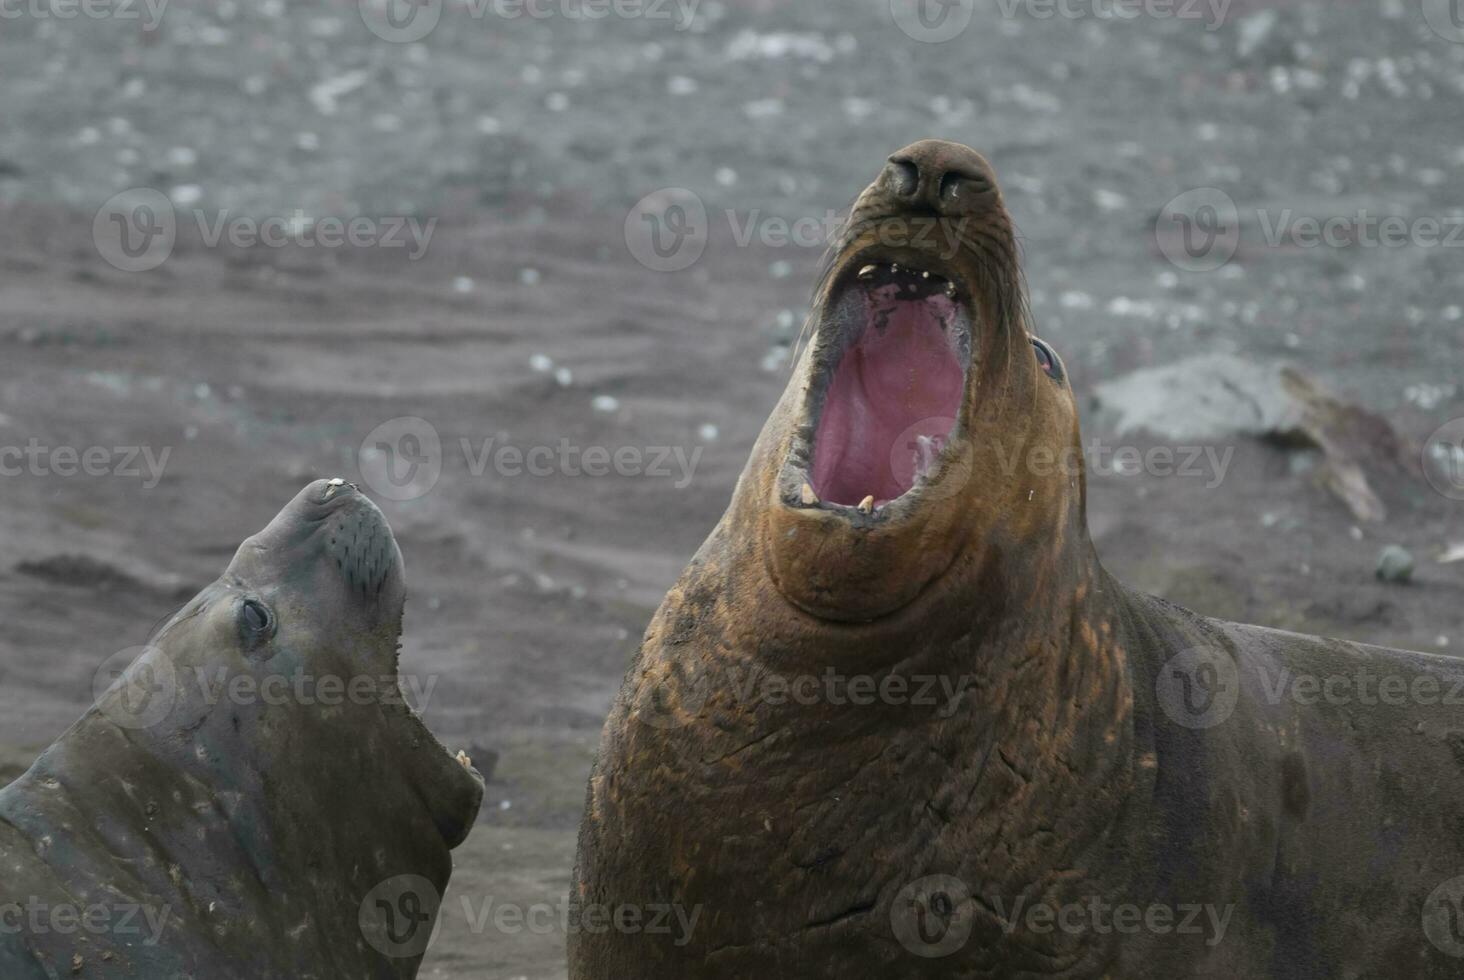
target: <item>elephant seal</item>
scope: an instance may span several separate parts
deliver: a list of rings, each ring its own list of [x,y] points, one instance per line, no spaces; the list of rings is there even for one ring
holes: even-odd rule
[[[1059,358],[1032,333],[1015,235],[990,165],[970,148],[928,140],[899,151],[861,197],[816,289],[810,340],[755,446],[726,513],[654,615],[604,729],[580,833],[569,960],[571,980],[738,980],[768,978],[1216,978],[1457,977],[1464,966],[1464,715],[1457,661],[1215,621],[1127,589],[1103,570],[1088,535],[1077,409]],[[672,906],[696,925],[689,935],[648,928],[647,907]]]
[[[406,589],[400,552],[382,513],[353,486],[336,480],[311,483],[262,531],[244,542],[225,572],[164,625],[134,664],[23,776],[0,792],[0,975],[9,980],[71,977],[146,980],[319,980],[415,977],[451,867],[450,851],[466,838],[482,802],[482,780],[438,743],[402,696],[396,664]]]

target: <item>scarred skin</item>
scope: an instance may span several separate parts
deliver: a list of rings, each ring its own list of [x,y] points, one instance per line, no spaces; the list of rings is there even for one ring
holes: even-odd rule
[[[989,164],[964,146],[928,140],[902,150],[856,203],[852,225],[937,216],[947,237],[931,252],[858,233],[841,244],[815,299],[813,339],[754,448],[727,512],[655,614],[605,727],[580,835],[575,901],[599,917],[570,932],[570,980],[747,980],[751,978],[1309,978],[1458,977],[1464,968],[1464,926],[1453,918],[1464,884],[1434,891],[1464,872],[1464,686],[1455,660],[1213,621],[1123,587],[1101,568],[1087,530],[1077,411],[1069,386],[1034,359],[1013,231]],[[815,412],[833,356],[817,324],[845,276],[871,258],[939,269],[963,285],[973,310],[973,359],[956,436],[930,483],[871,515],[799,501]],[[826,676],[908,681],[905,697],[792,696],[767,682]],[[604,926],[616,908],[669,905],[698,914],[691,935]],[[1332,684],[1330,697],[1289,684],[1301,677]],[[960,695],[920,701],[917,680]],[[1418,693],[1381,698],[1380,676]],[[1138,910],[1121,921],[1101,911],[1123,904]],[[935,252],[959,244],[948,263]]]
[[[406,587],[399,551],[381,512],[352,486],[318,481],[305,488],[266,529],[244,542],[226,572],[167,623],[125,677],[0,796],[0,977],[10,980],[67,977],[155,980],[398,980],[415,977],[452,864],[449,851],[466,839],[484,794],[481,778],[437,742],[400,695],[396,662]],[[269,624],[260,631],[244,609],[251,601],[268,611]],[[92,916],[93,927],[77,928],[72,913]]]

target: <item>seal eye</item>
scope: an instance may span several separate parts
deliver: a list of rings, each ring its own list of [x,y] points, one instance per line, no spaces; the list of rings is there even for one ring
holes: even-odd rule
[[[269,630],[272,620],[269,610],[261,603],[256,600],[250,599],[244,602],[241,611],[242,622],[246,631],[253,634],[262,634]]]
[[[1033,337],[1031,341],[1039,365],[1048,376],[1056,381],[1063,381],[1063,371],[1055,354],[1045,342]]]

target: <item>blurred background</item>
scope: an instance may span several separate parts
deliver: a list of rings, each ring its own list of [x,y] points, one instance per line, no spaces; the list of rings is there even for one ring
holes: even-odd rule
[[[841,215],[894,149],[931,135],[973,144],[993,162],[1021,232],[1036,327],[1065,358],[1085,416],[1091,529],[1106,565],[1130,583],[1215,616],[1422,650],[1464,651],[1461,350],[1464,346],[1464,13],[1454,0],[807,0],[437,0],[349,3],[330,0],[18,0],[0,6],[0,776],[21,768],[89,705],[100,670],[223,569],[234,549],[313,477],[361,481],[398,530],[411,585],[402,668],[430,725],[452,749],[467,748],[491,779],[481,827],[465,847],[424,977],[561,978],[564,905],[584,784],[602,719],[653,609],[722,512],[757,431],[783,386],[818,262]],[[503,929],[480,913],[502,905],[555,910],[537,925]]]

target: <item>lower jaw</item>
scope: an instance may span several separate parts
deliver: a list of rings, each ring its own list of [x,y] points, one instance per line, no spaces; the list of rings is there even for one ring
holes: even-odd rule
[[[844,623],[868,623],[887,617],[910,605],[935,581],[945,574],[960,552],[958,508],[943,506],[923,507],[915,500],[900,500],[875,515],[854,514],[852,518],[832,509],[791,507],[776,499],[766,512],[767,524],[763,531],[763,553],[767,574],[780,594],[797,609],[819,619]]]

